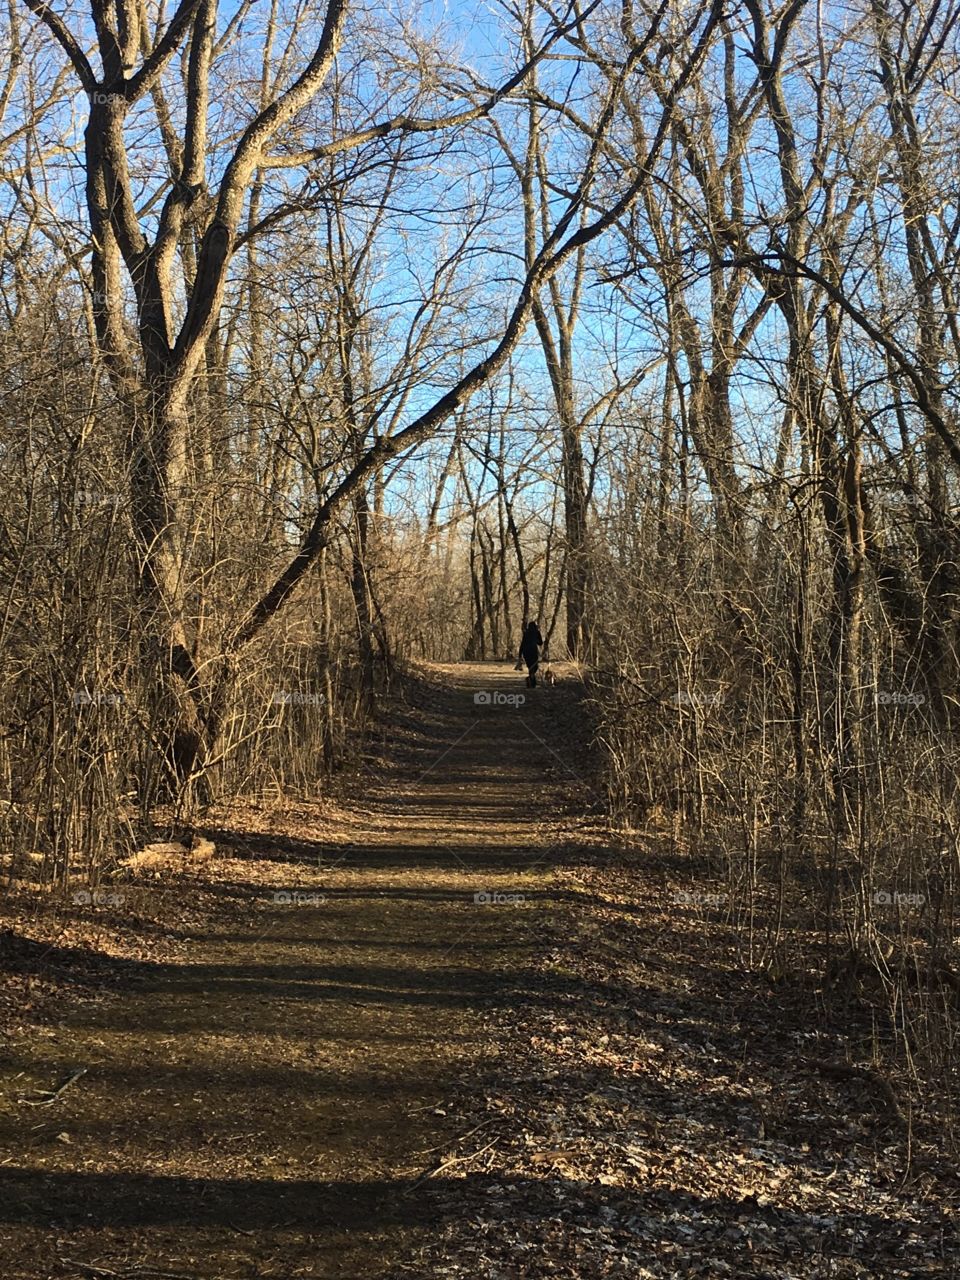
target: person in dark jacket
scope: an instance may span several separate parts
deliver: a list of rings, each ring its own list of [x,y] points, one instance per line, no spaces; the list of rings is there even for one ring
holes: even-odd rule
[[[540,652],[544,642],[536,620],[530,620],[526,627],[521,642],[519,653],[519,660],[526,664],[528,671],[526,683],[529,687],[536,687],[536,673],[539,666]]]

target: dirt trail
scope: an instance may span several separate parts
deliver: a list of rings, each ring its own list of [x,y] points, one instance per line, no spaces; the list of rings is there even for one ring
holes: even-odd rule
[[[960,1177],[930,1102],[899,1077],[896,1091],[870,1064],[891,1027],[868,997],[831,1005],[817,970],[772,974],[751,962],[735,890],[651,829],[637,842],[611,841],[599,815],[591,827],[586,726],[575,683],[527,692],[508,666],[434,667],[384,725],[350,807],[288,803],[277,813],[237,805],[216,830],[217,860],[155,881],[121,884],[122,902],[57,915],[74,933],[43,932],[22,913],[0,937],[0,974],[46,998],[5,1037],[0,1099],[0,1268],[1,1280],[548,1280],[740,1280],[904,1280],[960,1276]]]
[[[119,914],[135,933],[138,901],[157,934],[157,959],[104,961],[91,980],[79,969],[75,997],[58,1009],[58,1022],[6,1042],[0,1102],[0,1272],[6,1280],[101,1276],[378,1278],[458,1211],[438,1193],[465,1123],[450,1100],[487,1067],[498,1046],[485,1043],[484,1012],[517,998],[519,973],[537,940],[537,920],[550,903],[557,816],[577,775],[569,735],[559,736],[557,712],[575,695],[559,686],[528,692],[511,668],[492,664],[437,669],[385,746],[395,760],[390,776],[370,772],[357,799],[358,825],[345,844],[318,837],[307,828],[308,810],[293,831],[211,830],[221,854],[209,869],[173,883],[128,887]],[[87,1071],[48,1106],[29,1105],[81,1067]],[[22,943],[18,963],[50,963]]]

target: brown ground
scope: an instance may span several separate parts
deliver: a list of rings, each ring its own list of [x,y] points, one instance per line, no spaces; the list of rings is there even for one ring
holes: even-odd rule
[[[811,972],[785,981],[756,972],[730,911],[688,896],[723,890],[648,842],[613,854],[596,819],[585,721],[575,680],[531,693],[523,706],[475,704],[477,691],[526,692],[509,666],[434,667],[390,717],[352,802],[265,811],[237,806],[208,831],[220,854],[205,866],[112,886],[123,903],[26,911],[11,900],[0,1005],[8,1017],[0,1101],[0,1271],[3,1280],[166,1277],[388,1280],[557,1280],[711,1278],[899,1280],[958,1275],[958,1177],[929,1100],[898,1079],[892,1104],[878,1075],[844,1071],[844,1063],[867,1063],[888,1032],[877,1009],[857,1000],[831,1014]],[[81,1066],[87,1070],[47,1107],[38,1103]],[[274,902],[275,891],[320,895],[320,901]],[[522,895],[522,901],[474,902],[476,892]]]
[[[13,913],[2,965],[12,974],[0,1102],[0,1273],[4,1280],[173,1273],[193,1277],[374,1277],[437,1225],[438,1205],[424,1187],[464,1126],[447,1104],[460,1082],[477,1076],[498,1046],[486,1043],[480,1011],[514,991],[515,970],[536,942],[535,918],[546,910],[551,881],[551,835],[568,785],[549,710],[559,691],[539,688],[525,706],[476,704],[478,691],[524,694],[523,680],[506,665],[434,669],[384,733],[385,769],[372,761],[349,809],[235,810],[210,834],[219,849],[214,862],[181,874],[104,886],[124,900],[94,907],[60,906],[34,918]],[[31,1106],[82,1066],[87,1071],[48,1106]],[[475,904],[478,892],[523,894],[523,903]],[[272,895],[286,891],[320,898],[278,904]]]

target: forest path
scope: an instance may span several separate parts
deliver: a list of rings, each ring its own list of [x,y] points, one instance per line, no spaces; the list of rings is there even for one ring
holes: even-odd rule
[[[485,1015],[524,996],[524,970],[551,898],[558,815],[576,783],[575,735],[560,729],[577,695],[572,685],[525,690],[522,677],[505,664],[464,664],[428,671],[384,734],[388,771],[367,770],[348,840],[316,837],[307,806],[293,824],[282,817],[258,831],[240,823],[210,831],[219,848],[215,862],[170,880],[124,888],[122,904],[101,909],[108,924],[157,938],[156,954],[147,959],[94,958],[76,967],[76,996],[59,1009],[57,1024],[11,1041],[4,1058],[0,1109],[0,1273],[8,1280],[95,1277],[378,1278],[460,1211],[446,1169],[463,1156],[464,1121],[451,1099],[491,1068],[499,1046],[486,1040]],[[79,1067],[86,1071],[49,1106],[28,1105]],[[19,963],[51,963],[22,944]]]
[[[58,933],[39,934],[26,916],[0,938],[0,960],[42,997],[53,974],[56,1018],[34,1011],[4,1042],[0,1091],[0,1273],[7,1280],[669,1280],[904,1280],[960,1276],[960,1173],[926,1100],[898,1079],[899,1105],[873,1064],[877,1045],[896,1031],[871,993],[835,1000],[816,969],[767,969],[756,960],[776,902],[749,916],[737,886],[650,824],[638,840],[617,839],[591,816],[589,723],[576,681],[529,691],[508,665],[434,667],[412,682],[378,732],[351,804],[237,805],[210,831],[218,857],[150,881],[116,882],[117,902],[54,913]],[[81,1067],[87,1070],[46,1105],[40,1103]]]

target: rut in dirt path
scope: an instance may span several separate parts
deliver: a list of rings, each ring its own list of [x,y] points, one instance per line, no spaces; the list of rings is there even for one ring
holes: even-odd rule
[[[345,843],[333,844],[304,833],[217,831],[220,856],[205,880],[135,890],[161,896],[181,952],[149,964],[129,964],[120,993],[70,1003],[58,1027],[14,1044],[7,1060],[0,1122],[7,1152],[0,1170],[0,1273],[12,1280],[144,1273],[147,1267],[189,1277],[376,1277],[457,1209],[441,1195],[443,1153],[453,1150],[462,1125],[446,1103],[463,1079],[484,1070],[497,1046],[484,1044],[483,1011],[519,997],[528,955],[537,945],[536,915],[550,897],[557,815],[578,773],[569,736],[558,733],[558,712],[574,695],[561,688],[530,691],[502,664],[441,668],[399,725],[405,766],[388,779],[372,775],[358,800],[363,822]],[[26,1108],[17,1098],[61,1079],[80,1064],[87,1073],[49,1109]]]

